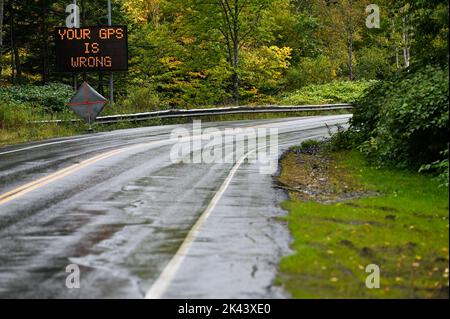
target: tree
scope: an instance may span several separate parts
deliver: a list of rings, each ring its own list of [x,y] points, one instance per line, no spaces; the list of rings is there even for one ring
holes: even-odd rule
[[[316,1],[314,5],[314,14],[320,17],[321,29],[320,35],[326,44],[327,55],[339,63],[344,63],[345,58],[347,68],[347,75],[350,81],[354,79],[354,49],[355,41],[360,41],[362,31],[365,27],[365,8],[370,2],[366,0],[352,1],[354,0],[324,0],[320,1]]]
[[[434,63],[438,62],[444,65],[448,60],[448,2],[440,0],[420,1],[422,0],[384,0],[384,6],[388,8],[388,14],[391,21],[391,31],[389,39],[394,51],[395,61],[398,72],[402,69],[411,67],[415,63]]]
[[[3,27],[4,9],[4,0],[0,0],[0,77],[1,79],[2,69],[2,62],[3,44]]]
[[[265,1],[255,0],[221,2],[217,0],[207,2],[198,0],[146,1],[137,5],[145,5],[143,11],[135,9],[132,3],[127,1],[124,7],[133,22],[134,34],[130,36],[131,68],[133,82],[140,85],[151,82],[162,97],[172,106],[188,106],[192,104],[219,104],[238,103],[241,99],[248,101],[276,91],[273,79],[277,78],[280,86],[286,65],[286,61],[290,59],[291,51],[281,45],[289,32],[282,32],[280,21],[286,18],[292,21],[296,21],[291,14],[288,0]],[[269,66],[259,74],[257,69],[263,65]],[[274,46],[275,38],[280,46]],[[290,39],[296,38],[293,34]]]
[[[258,26],[262,15],[262,11],[267,5],[267,1],[255,1],[254,3],[244,0],[217,0],[220,4],[222,14],[222,23],[219,28],[225,39],[227,47],[229,62],[233,69],[233,91],[236,104],[239,104],[239,78],[238,74],[239,62],[239,49],[244,45],[247,38]],[[243,23],[244,18],[247,23]]]
[[[248,45],[251,39],[257,36],[258,32],[265,32],[259,29],[262,18],[273,1],[267,0],[216,0],[206,3],[202,0],[191,0],[190,7],[193,11],[190,15],[197,27],[210,32],[216,30],[222,35],[214,40],[219,41],[224,43],[228,62],[232,71],[232,89],[235,103],[239,104],[239,82],[240,60],[240,51],[244,46]]]
[[[419,63],[438,63],[443,65],[448,64],[449,56],[448,29],[449,31],[449,5],[448,1],[442,0],[402,0],[401,2],[409,6],[408,12],[410,17],[409,19],[411,28],[413,32],[410,41],[411,50],[412,52],[411,61]]]

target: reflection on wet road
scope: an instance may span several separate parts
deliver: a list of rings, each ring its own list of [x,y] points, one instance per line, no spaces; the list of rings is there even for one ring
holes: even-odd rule
[[[182,127],[191,130],[188,124],[123,130],[48,141],[0,149],[0,298],[143,298],[175,255],[193,226],[211,202],[235,163],[175,163],[170,160],[170,152],[174,142],[169,140],[172,129]],[[272,187],[272,176],[260,174],[260,164],[243,162],[236,171],[208,218],[204,222],[185,254],[176,272],[166,283],[161,298],[288,298],[281,289],[272,285],[280,257],[288,253],[289,235],[287,229],[275,219],[284,214],[278,205],[285,197],[284,193]],[[343,124],[348,121],[349,115],[317,117],[211,123],[203,123],[203,128],[254,127],[278,128],[279,154],[288,147],[308,138],[329,135],[325,125]],[[80,289],[66,289],[66,266],[73,263],[79,265],[81,276]],[[30,191],[18,194],[15,190],[25,185],[31,185]],[[113,155],[95,161],[91,159],[109,152]],[[201,152],[205,146],[201,145],[192,152]],[[47,180],[53,174],[59,174],[57,179]]]

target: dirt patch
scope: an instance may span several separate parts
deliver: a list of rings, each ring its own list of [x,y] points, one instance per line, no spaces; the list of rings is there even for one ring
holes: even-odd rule
[[[334,203],[363,197],[379,195],[376,193],[365,190],[345,168],[336,164],[339,154],[328,152],[325,148],[315,145],[307,148],[294,148],[284,153],[281,159],[281,174],[275,179],[275,187],[288,191],[291,198],[300,201],[313,201],[323,203]]]

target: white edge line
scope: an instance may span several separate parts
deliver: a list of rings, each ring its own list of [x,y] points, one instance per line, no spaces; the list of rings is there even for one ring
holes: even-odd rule
[[[58,141],[40,144],[22,148],[8,151],[0,152],[0,155],[5,155],[7,154],[19,152],[36,148],[38,148],[51,145],[60,144],[77,141],[88,139],[101,137],[101,135],[97,135],[93,136],[89,136],[77,138],[72,138],[61,141]],[[113,134],[106,134],[107,137],[123,134],[121,133],[117,133]],[[291,120],[292,122],[299,121],[299,118],[295,120]],[[343,115],[330,115],[333,116],[337,116],[335,117],[341,116],[345,116]],[[302,119],[304,118],[300,119],[300,120],[304,120]],[[289,122],[291,121],[287,121],[285,122]],[[262,124],[265,125],[267,124]],[[100,132],[103,133],[105,132]]]
[[[78,137],[74,137],[70,138],[60,141],[49,142],[31,146],[17,149],[3,152],[0,152],[0,155],[2,155],[19,152],[36,148],[38,148],[51,145],[60,144],[79,141],[89,139],[100,138],[104,136],[109,137],[120,135],[123,133],[119,133],[107,134],[111,132],[99,132],[99,134],[91,135],[92,136]]]
[[[200,229],[212,212],[223,195],[239,167],[245,159],[252,153],[256,151],[256,149],[247,153],[240,158],[238,162],[236,162],[232,169],[208,205],[189,232],[181,245],[175,254],[166,266],[160,275],[147,292],[145,296],[146,299],[160,299],[168,287],[185,257],[193,242],[196,238]]]
[[[159,276],[146,293],[145,295],[145,299],[160,299],[168,288],[180,266],[186,257],[189,250],[197,236],[199,231],[214,209],[228,187],[232,179],[242,163],[250,154],[260,149],[258,148],[244,154],[235,164],[226,178],[206,208],[191,229],[173,257],[165,267]],[[323,135],[309,136],[308,138],[315,138]]]

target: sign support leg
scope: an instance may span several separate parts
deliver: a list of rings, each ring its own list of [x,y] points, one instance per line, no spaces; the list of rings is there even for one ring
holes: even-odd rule
[[[110,102],[111,106],[113,105],[114,101],[114,87],[113,72],[111,72],[110,75],[109,80]]]
[[[112,106],[114,102],[114,85],[113,72],[111,72],[110,75],[109,87],[110,95],[110,105]],[[112,13],[111,0],[108,0],[108,25],[111,26],[112,24]]]
[[[72,75],[73,79],[73,85],[74,91],[77,91],[78,89],[77,77],[77,73],[73,73]]]

